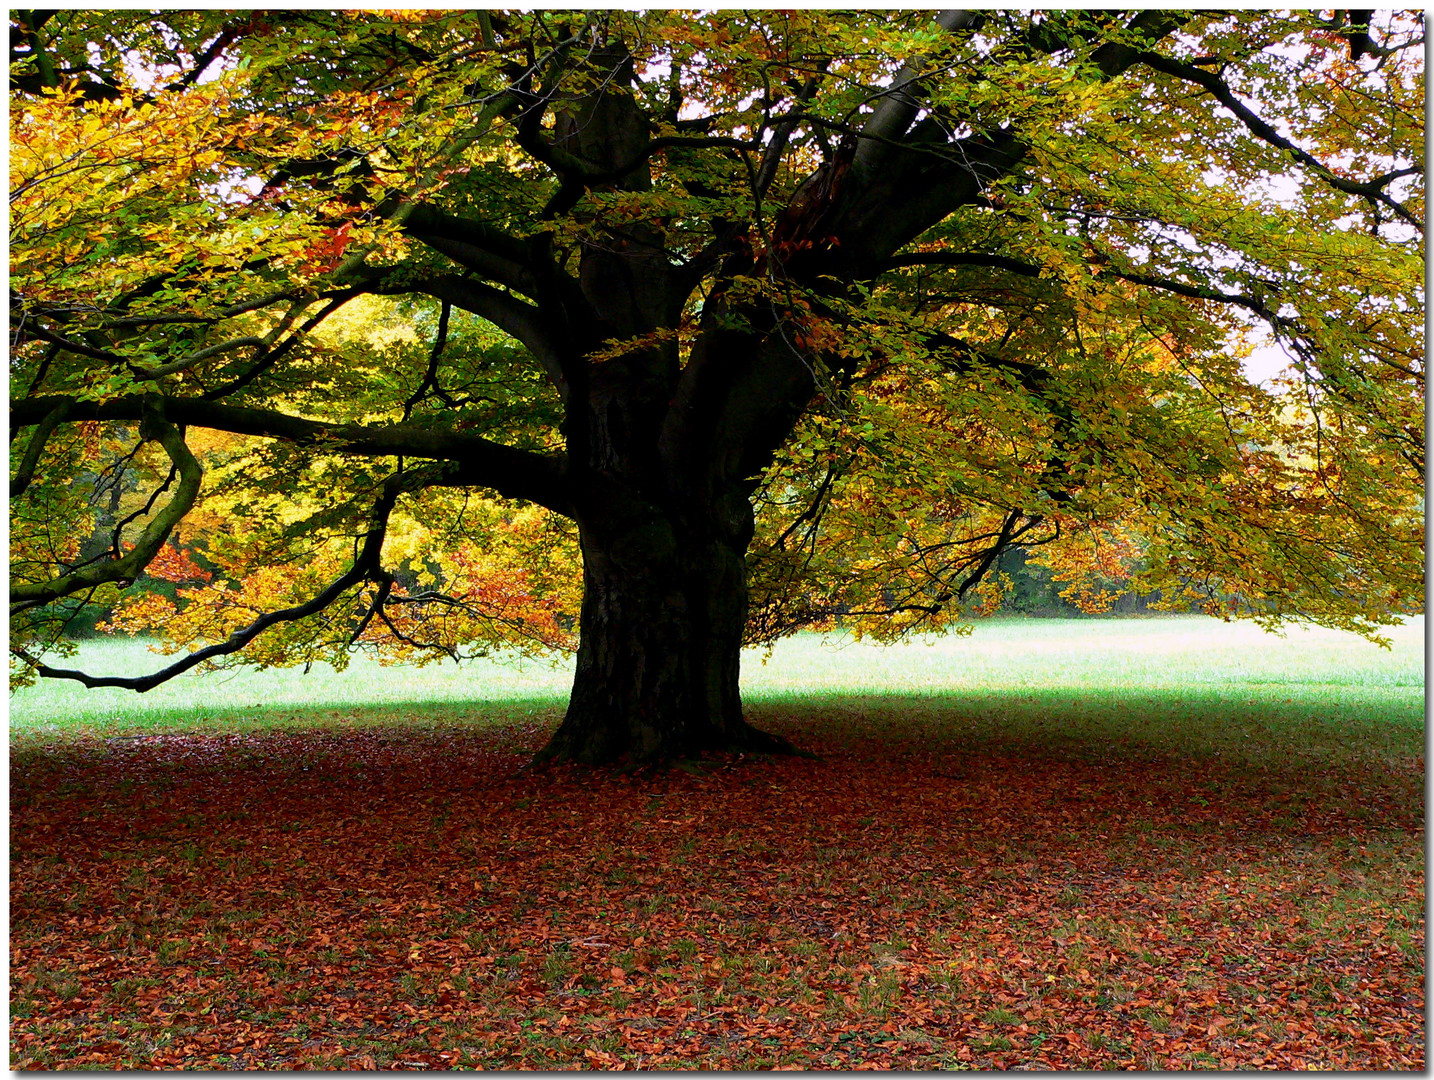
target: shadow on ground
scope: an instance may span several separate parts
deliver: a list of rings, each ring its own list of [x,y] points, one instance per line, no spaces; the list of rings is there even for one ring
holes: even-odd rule
[[[656,774],[522,767],[558,717],[551,709],[523,727],[470,713],[463,724],[331,723],[317,730],[101,738],[23,746],[12,757],[12,1063],[14,1067],[196,1068],[639,1067],[1216,1067],[1423,1068],[1423,733],[1326,715],[1196,702],[1181,714],[1168,699],[1064,707],[1052,697],[965,707],[926,697],[757,703],[751,718],[821,753],[821,759],[727,759]],[[1183,754],[1175,734],[1204,731]]]

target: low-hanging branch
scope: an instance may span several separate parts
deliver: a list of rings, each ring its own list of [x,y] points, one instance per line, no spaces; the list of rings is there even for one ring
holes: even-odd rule
[[[409,487],[403,474],[396,474],[386,481],[373,509],[370,527],[350,568],[306,602],[262,615],[221,642],[200,649],[156,672],[138,677],[94,676],[79,670],[54,668],[21,649],[12,649],[12,653],[29,665],[42,677],[75,681],[89,688],[108,687],[145,692],[207,661],[239,651],[271,626],[306,618],[325,610],[352,588],[367,580],[382,580],[380,557],[389,517],[400,494]]]
[[[194,505],[203,479],[202,467],[187,446],[179,429],[166,418],[156,402],[147,400],[142,403],[140,437],[160,443],[179,474],[179,483],[173,496],[148,524],[130,551],[119,557],[89,566],[46,581],[11,583],[11,613],[48,603],[65,596],[106,583],[133,581],[154,558],[173,530]]]

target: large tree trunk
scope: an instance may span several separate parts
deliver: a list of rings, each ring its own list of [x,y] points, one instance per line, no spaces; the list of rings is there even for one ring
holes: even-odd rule
[[[655,511],[634,520],[580,523],[585,589],[576,676],[566,717],[537,760],[652,763],[725,751],[793,752],[787,740],[754,729],[743,719],[739,686],[740,650],[748,603],[743,552],[731,538],[723,539],[716,528],[686,526]]]
[[[584,565],[584,596],[575,682],[565,720],[537,760],[658,762],[720,751],[791,752],[790,743],[752,728],[743,720],[739,687],[740,651],[748,607],[744,554],[754,532],[749,481],[771,457],[768,444],[754,457],[744,453],[753,422],[792,395],[790,387],[757,386],[731,417],[727,407],[740,373],[752,364],[761,335],[716,333],[698,350],[710,359],[689,364],[686,388],[676,332],[696,280],[674,256],[660,222],[633,221],[620,230],[598,231],[582,240],[578,296],[564,297],[567,348],[574,355],[564,424]],[[632,60],[620,45],[591,52],[598,88],[569,98],[555,121],[555,141],[568,153],[610,176],[604,184],[616,190],[649,190],[649,122],[630,91]],[[598,363],[582,359],[584,352],[620,347]],[[796,411],[779,409],[788,429]]]

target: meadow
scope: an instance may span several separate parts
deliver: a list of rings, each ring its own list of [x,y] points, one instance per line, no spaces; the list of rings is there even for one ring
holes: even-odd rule
[[[569,668],[539,663],[390,668],[359,657],[347,670],[243,671],[183,678],[145,695],[49,683],[12,696],[12,1068],[1058,1067],[1420,1069],[1424,1067],[1423,619],[1394,630],[1389,651],[1340,633],[1299,628],[1277,638],[1245,624],[1169,619],[988,621],[973,633],[881,647],[804,635],[744,659],[744,693],[752,719],[820,756],[690,762],[662,774],[523,767],[561,716]],[[86,670],[145,670],[160,663],[139,641],[86,643]]]

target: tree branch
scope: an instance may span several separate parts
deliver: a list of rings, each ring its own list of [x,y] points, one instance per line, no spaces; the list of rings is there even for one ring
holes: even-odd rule
[[[919,252],[896,256],[886,261],[881,267],[883,271],[913,266],[935,265],[950,266],[978,266],[1002,269],[1028,277],[1039,277],[1042,269],[1037,265],[1010,257],[985,253],[937,251],[933,252]]]
[[[201,467],[188,448],[179,430],[168,420],[155,400],[146,397],[141,404],[141,437],[159,442],[179,473],[180,483],[174,495],[149,524],[128,554],[45,582],[11,584],[12,612],[44,604],[59,598],[103,583],[133,581],[156,555],[173,529],[192,507],[197,497],[203,476]]]
[[[451,310],[451,304],[444,300],[441,305],[439,321],[425,374],[411,396],[405,401],[403,419],[405,423],[410,419],[414,406],[423,400],[430,388],[447,404],[451,406],[452,401],[438,383],[438,369],[442,353],[446,346]]]
[[[474,435],[437,430],[421,424],[380,426],[325,423],[268,410],[234,406],[193,398],[130,395],[98,403],[50,396],[11,403],[11,428],[34,426],[61,404],[70,403],[67,421],[100,420],[134,421],[143,418],[148,402],[157,402],[170,422],[239,434],[271,438],[332,453],[368,457],[396,456],[423,458],[455,463],[442,482],[487,487],[505,496],[534,502],[561,513],[571,513],[563,457],[509,447]]]
[[[239,348],[249,347],[262,350],[266,343],[262,338],[248,336],[219,343],[199,350],[177,361],[155,368],[150,368],[138,365],[131,365],[141,381],[157,380],[166,376],[184,371],[208,357]]]
[[[1349,180],[1336,174],[1312,155],[1285,137],[1241,101],[1219,75],[1152,52],[1139,53],[1139,60],[1156,71],[1196,84],[1203,88],[1230,111],[1256,138],[1287,153],[1325,183],[1339,191],[1365,199],[1372,204],[1384,206],[1406,223],[1423,232],[1424,221],[1385,193],[1383,187],[1400,175],[1403,170],[1363,183]]]
[[[16,474],[10,483],[10,498],[14,499],[23,493],[32,482],[41,452],[58,425],[65,419],[71,406],[70,402],[66,401],[58,405],[40,420],[27,445]]]
[[[899,140],[907,131],[918,114],[924,94],[919,85],[922,78],[929,73],[930,57],[922,56],[908,61],[883,93],[881,101],[861,129],[862,141],[858,147],[853,166],[860,168],[871,168],[880,160],[884,143]],[[985,18],[982,14],[959,10],[947,10],[939,13],[934,20],[937,25],[950,33],[978,28]]]
[[[570,372],[564,354],[550,333],[553,323],[537,306],[525,303],[504,292],[482,283],[455,276],[447,276],[428,280],[411,287],[483,318],[521,342],[540,363],[564,402],[568,399]]]
[[[23,332],[31,337],[48,342],[75,354],[117,365],[126,365],[130,362],[124,357],[117,354],[96,348],[52,332],[37,324],[27,322]]]
[[[307,602],[263,615],[247,626],[234,632],[223,642],[202,648],[160,671],[141,677],[93,676],[78,670],[52,668],[20,649],[11,649],[13,653],[33,668],[40,677],[78,681],[88,688],[113,687],[144,692],[208,660],[239,651],[270,626],[304,618],[326,609],[352,587],[381,573],[380,556],[389,516],[400,493],[407,488],[402,474],[396,474],[386,482],[373,510],[371,524],[361,549],[350,568]]]
[[[1230,304],[1243,307],[1264,319],[1274,327],[1287,327],[1290,321],[1281,317],[1256,296],[1242,293],[1224,293],[1216,290],[1189,285],[1175,280],[1119,270],[1106,266],[1101,268],[1100,276],[1109,276],[1136,284],[1171,292],[1191,298]]]
[[[818,71],[809,77],[806,82],[796,94],[792,114],[778,121],[773,128],[773,136],[763,152],[756,175],[752,183],[754,199],[760,203],[775,176],[791,134],[802,118],[801,110],[813,97],[829,62],[825,57],[818,66]]]
[[[178,79],[163,88],[166,92],[170,92],[184,89],[195,82],[221,55],[226,48],[235,41],[239,35],[237,26],[232,24],[224,27],[205,51],[196,57],[193,68]]]
[[[527,242],[477,220],[450,215],[425,204],[416,204],[403,222],[403,230],[425,245],[449,257],[463,267],[532,299],[538,298],[537,272],[534,267],[535,253]]]
[[[275,347],[268,347],[291,323],[296,314],[294,307],[282,317],[278,325],[266,335],[262,347],[249,366],[228,382],[204,392],[202,396],[205,400],[213,400],[227,396],[248,385],[260,375],[271,368],[330,315],[363,290],[356,288],[342,291],[329,297],[329,303],[310,317],[295,331]],[[306,304],[295,304],[302,309]]]

